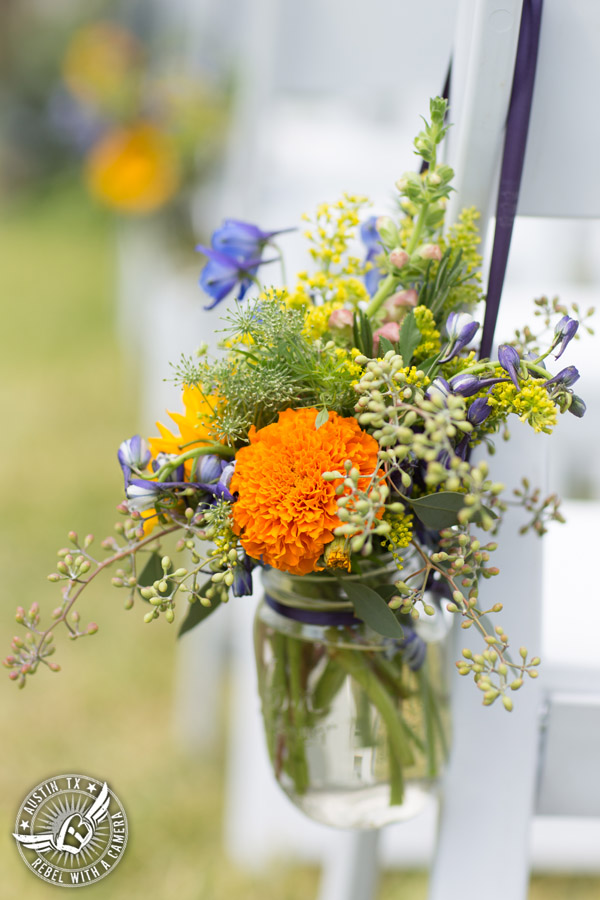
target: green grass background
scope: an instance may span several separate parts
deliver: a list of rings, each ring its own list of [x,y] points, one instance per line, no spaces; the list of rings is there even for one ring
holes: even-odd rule
[[[65,545],[67,531],[94,532],[98,540],[110,533],[121,492],[121,477],[114,457],[119,441],[136,431],[138,386],[131,379],[132,369],[115,339],[115,240],[112,220],[96,211],[70,186],[5,209],[0,218],[0,290],[3,338],[0,360],[2,499],[0,551],[1,581],[0,654],[7,655],[11,636],[18,633],[13,609],[37,601],[48,612],[54,607],[57,588],[44,578],[54,568],[56,548]],[[0,899],[55,897],[57,889],[38,880],[23,864],[11,836],[15,815],[26,792],[47,776],[73,771],[107,778],[125,805],[130,825],[129,845],[120,866],[102,882],[86,889],[94,897],[196,900],[306,900],[317,895],[319,871],[282,862],[259,877],[234,869],[221,849],[224,733],[211,754],[188,753],[173,739],[171,709],[176,633],[163,622],[148,627],[142,623],[140,610],[123,611],[122,595],[106,581],[90,590],[81,608],[83,621],[98,621],[101,630],[95,637],[71,643],[61,638],[57,655],[62,673],[39,672],[23,692],[2,675],[0,679],[2,767],[0,777]],[[600,897],[600,879],[536,876],[531,883],[530,900],[589,900]],[[426,897],[427,876],[421,873],[386,873],[376,900],[419,900]]]

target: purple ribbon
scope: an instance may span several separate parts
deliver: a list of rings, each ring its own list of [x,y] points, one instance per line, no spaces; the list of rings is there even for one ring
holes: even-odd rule
[[[507,266],[511,240],[518,202],[530,118],[538,52],[543,0],[524,0],[522,10],[514,73],[506,126],[496,213],[496,222],[486,301],[486,308],[480,352],[480,358],[488,357],[491,352],[503,285]]]
[[[302,609],[281,604],[268,594],[264,594],[264,598],[266,603],[277,613],[290,619],[310,625],[318,625],[328,627],[341,627],[365,624],[360,619],[356,618],[352,612],[320,611],[316,610]]]

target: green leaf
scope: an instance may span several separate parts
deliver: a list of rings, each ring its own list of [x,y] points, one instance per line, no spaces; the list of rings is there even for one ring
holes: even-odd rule
[[[353,332],[355,345],[366,357],[371,358],[373,354],[373,336],[370,321],[363,311],[359,309],[355,311],[353,322]]]
[[[378,633],[384,636],[392,638],[403,638],[403,630],[395,615],[380,594],[365,585],[342,580],[342,586],[353,606],[357,617]]]
[[[458,523],[457,514],[465,506],[465,493],[446,491],[441,491],[415,500],[409,501],[417,516],[426,527],[438,531]]]
[[[317,430],[328,421],[329,411],[324,407],[317,415],[315,421],[315,429]]]
[[[437,531],[458,524],[458,513],[465,505],[465,494],[460,492],[442,491],[414,500],[408,500],[419,519],[426,527]],[[484,511],[494,519],[498,518],[497,514],[487,507],[483,507]],[[481,514],[477,513],[471,521],[478,524],[481,520]]]
[[[394,345],[384,336],[380,336],[379,340],[378,349],[378,356],[382,356],[390,350],[395,351]]]
[[[162,556],[154,550],[150,555],[137,580],[138,588],[152,586],[154,582],[162,579],[164,575],[161,563]]]
[[[193,603],[189,604],[188,612],[181,625],[178,632],[178,639],[180,637],[195,627],[204,620],[221,604],[224,591],[219,591],[211,599],[211,607],[204,607],[198,599]],[[210,579],[198,589],[197,594],[201,596],[211,583]]]
[[[378,585],[373,588],[386,602],[390,600],[394,597],[398,595],[398,590],[395,584],[381,584],[383,585]]]
[[[422,336],[415,319],[414,312],[411,310],[404,318],[400,332],[398,344],[399,352],[402,357],[405,366],[409,365],[415,350],[422,340]]]
[[[417,368],[422,371],[426,375],[433,377],[432,371],[438,359],[438,355],[433,356],[429,357],[418,364]]]

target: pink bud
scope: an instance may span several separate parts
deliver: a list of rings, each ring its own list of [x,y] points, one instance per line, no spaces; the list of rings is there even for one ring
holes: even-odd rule
[[[437,244],[433,244],[429,243],[431,244],[426,244],[419,248],[417,252],[419,256],[424,259],[441,260],[442,256],[441,248]]]
[[[14,680],[18,679],[19,677],[19,672],[14,670],[12,670],[8,675],[9,679]]]
[[[416,290],[412,289],[408,289],[397,292],[385,301],[384,306],[387,312],[388,320],[397,322],[402,318],[407,310],[416,306],[418,301],[418,295]]]
[[[374,332],[373,339],[373,352],[376,353],[378,349],[380,336],[387,339],[392,343],[398,342],[400,329],[398,323],[394,322],[388,322]]]
[[[392,219],[388,216],[383,215],[378,217],[376,221],[376,227],[378,231],[382,228],[386,228],[388,226],[393,223]]]
[[[344,308],[340,308],[332,311],[328,321],[329,328],[335,328],[342,329],[346,327],[351,327],[353,323],[353,314],[352,310]]]
[[[396,248],[390,253],[389,258],[390,261],[395,268],[400,269],[408,262],[410,258],[408,253],[404,250],[399,248]]]

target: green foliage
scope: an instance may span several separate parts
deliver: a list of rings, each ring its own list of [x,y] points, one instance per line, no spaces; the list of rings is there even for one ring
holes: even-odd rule
[[[461,250],[455,251],[448,247],[439,263],[431,261],[428,265],[423,278],[423,283],[419,295],[419,304],[428,307],[433,313],[436,323],[440,324],[444,322],[449,311],[456,305],[456,301],[449,303],[451,295],[455,298],[459,289],[469,277],[466,273]]]
[[[367,357],[371,357],[373,350],[373,334],[371,324],[368,318],[362,310],[359,309],[354,312],[353,329],[354,346]]]
[[[363,584],[357,584],[346,580],[343,584],[343,589],[352,603],[357,616],[376,632],[390,638],[402,639],[404,632],[395,615],[380,594]]]
[[[249,427],[261,428],[275,421],[279,412],[290,407],[324,407],[346,416],[353,412],[355,396],[352,383],[355,378],[344,353],[336,350],[334,345],[311,340],[303,334],[304,316],[303,311],[288,308],[280,296],[274,295],[253,306],[236,307],[226,320],[224,346],[229,348],[227,355],[204,369],[200,382],[205,393],[218,396],[224,401],[214,418],[214,437],[237,447],[247,442]]]
[[[210,606],[204,604],[200,602],[200,596],[204,597],[206,593],[211,587],[211,581],[209,578],[198,590],[194,596],[194,600],[190,604],[185,617],[180,626],[178,633],[179,638],[194,628],[214,612],[227,597],[227,592],[221,589],[215,592],[211,600]]]
[[[415,351],[421,342],[422,335],[415,318],[414,312],[412,311],[405,316],[401,326],[398,344],[398,352],[404,361],[405,365],[409,365]]]

